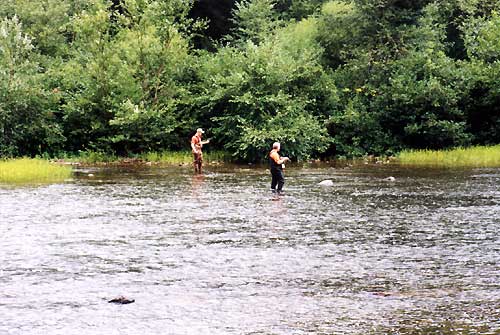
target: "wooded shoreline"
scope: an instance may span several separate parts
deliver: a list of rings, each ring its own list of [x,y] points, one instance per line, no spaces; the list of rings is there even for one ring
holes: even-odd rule
[[[500,144],[500,43],[500,1],[466,1],[307,0],[229,0],[215,2],[170,0],[124,1],[90,0],[5,0],[0,2],[0,157],[55,156],[62,152],[77,155],[88,150],[126,157],[151,152],[184,150],[197,127],[202,127],[212,139],[210,148],[231,153],[238,161],[257,162],[269,151],[270,144],[278,140],[287,154],[298,159],[337,157],[394,156],[403,150],[422,149],[441,149]]]

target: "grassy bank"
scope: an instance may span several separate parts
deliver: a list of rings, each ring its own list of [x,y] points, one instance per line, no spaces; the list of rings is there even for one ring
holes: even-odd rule
[[[465,148],[458,148],[447,150],[419,150],[403,151],[397,156],[400,163],[405,165],[424,166],[458,167],[500,167],[500,145],[494,146],[480,146]]]
[[[193,161],[193,156],[191,151],[173,151],[149,152],[131,155],[127,157],[122,157],[111,154],[101,152],[89,151],[83,151],[75,155],[60,155],[55,159],[59,161],[78,163],[86,165],[112,164],[143,163],[147,163],[148,162],[156,164],[177,165],[191,164]],[[206,164],[230,162],[232,161],[231,155],[223,151],[211,151],[203,153],[203,158]]]
[[[189,151],[182,151],[178,152],[170,151],[165,151],[161,152],[151,152],[142,154],[135,156],[135,157],[148,162],[167,164],[189,164],[193,162],[193,154]],[[212,151],[208,152],[203,152],[203,159],[206,163],[217,162],[217,163],[230,162],[232,157],[226,152],[220,151]]]
[[[18,184],[35,183],[43,183],[60,182],[70,177],[72,172],[72,168],[67,166],[63,166],[51,163],[47,160],[41,159],[19,158],[21,159],[4,160],[0,160],[0,183]]]

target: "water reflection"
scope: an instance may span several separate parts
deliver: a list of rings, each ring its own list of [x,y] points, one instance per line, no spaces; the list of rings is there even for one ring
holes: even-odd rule
[[[198,198],[203,195],[202,193],[202,189],[205,179],[205,175],[203,174],[194,174],[193,176],[192,174],[192,179],[191,183],[192,193],[193,198]]]
[[[287,169],[287,194],[279,198],[268,191],[269,176],[266,170],[223,166],[194,176],[190,169],[170,168],[93,170],[94,179],[83,174],[71,183],[34,188],[0,189],[0,316],[0,334],[113,334],[119,329],[123,333],[222,334],[497,334],[500,328],[499,246],[500,206],[500,170],[409,170],[396,167],[292,168]],[[119,306],[107,304],[107,300],[120,294],[136,299],[134,304]],[[320,188],[317,183],[327,178],[335,181],[331,188]],[[393,175],[396,181],[389,183],[383,179]]]

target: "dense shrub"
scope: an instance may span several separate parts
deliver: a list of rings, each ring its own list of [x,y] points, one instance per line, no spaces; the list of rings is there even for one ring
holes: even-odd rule
[[[36,51],[33,45],[32,38],[24,32],[23,27],[16,15],[11,18],[4,18],[0,20],[0,156],[17,156],[40,153],[57,149],[64,139],[61,132],[60,125],[55,121],[54,110],[57,104],[57,93],[49,90],[44,84],[45,75],[40,70],[40,64],[36,60]]]
[[[256,161],[264,158],[273,141],[282,141],[284,153],[298,159],[329,154],[345,156],[391,155],[403,149],[420,148],[436,149],[475,144],[495,144],[500,142],[500,33],[500,5],[499,1],[363,0],[257,0],[225,1],[214,3],[177,0],[105,1],[5,0],[0,3],[0,156],[95,152],[126,155],[148,151],[185,150],[195,128],[204,127],[212,138],[210,149],[225,149],[237,160]]]

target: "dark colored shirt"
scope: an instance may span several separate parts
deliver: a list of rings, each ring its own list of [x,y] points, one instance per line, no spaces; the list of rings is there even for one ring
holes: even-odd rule
[[[274,149],[269,153],[269,157],[270,167],[271,169],[275,169],[282,170],[282,164],[277,163],[281,160],[281,158],[276,149]]]

